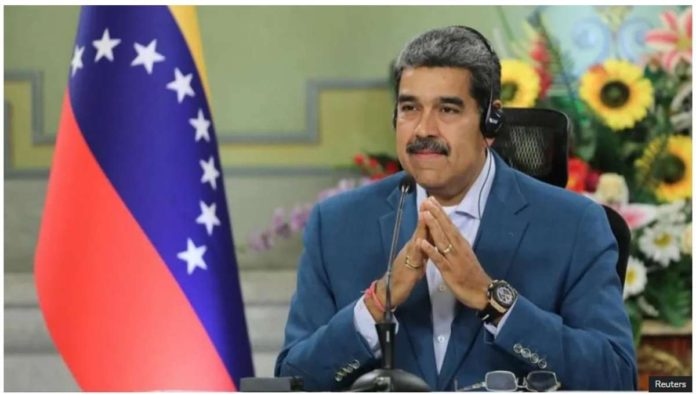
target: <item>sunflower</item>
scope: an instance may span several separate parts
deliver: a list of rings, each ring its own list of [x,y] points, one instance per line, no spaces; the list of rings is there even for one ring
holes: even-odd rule
[[[591,68],[581,77],[579,94],[581,98],[596,112],[611,129],[617,131],[632,127],[647,115],[647,111],[653,102],[653,88],[651,82],[643,76],[641,69],[629,62],[618,60],[608,60],[603,64]]]
[[[505,59],[501,61],[501,99],[504,107],[533,107],[539,95],[541,86],[539,76],[532,66],[519,60],[511,59]]]
[[[691,197],[692,158],[691,145],[691,138],[686,136],[671,136],[667,137],[659,137],[650,142],[644,151],[643,156],[636,161],[636,166],[639,176],[647,180],[646,184],[655,188],[655,196],[662,201],[670,202]]]

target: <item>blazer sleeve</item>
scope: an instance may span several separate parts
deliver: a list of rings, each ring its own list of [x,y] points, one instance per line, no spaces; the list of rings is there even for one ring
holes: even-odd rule
[[[321,248],[327,247],[322,242],[322,233],[321,204],[317,204],[310,215],[304,233],[304,249],[299,262],[296,290],[291,300],[290,310],[286,326],[284,346],[276,361],[275,376],[301,376],[304,380],[305,390],[345,390],[363,372],[374,367],[376,361],[366,342],[356,330],[353,319],[355,301],[339,309],[334,299]]]
[[[531,364],[532,369],[544,368],[556,373],[562,385],[561,390],[636,390],[637,378],[636,358],[633,346],[631,326],[624,308],[621,286],[615,269],[618,256],[616,243],[603,210],[598,204],[590,203],[584,211],[575,240],[559,314],[540,309],[521,294],[509,315],[506,324],[495,337],[487,335],[487,342],[493,344],[519,359]]]

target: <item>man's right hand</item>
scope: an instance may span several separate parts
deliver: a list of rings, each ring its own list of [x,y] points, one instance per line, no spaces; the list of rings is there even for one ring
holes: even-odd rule
[[[419,211],[418,225],[411,238],[404,246],[395,259],[392,270],[391,292],[392,306],[397,307],[406,300],[417,282],[424,276],[426,267],[427,257],[418,246],[418,239],[427,239],[429,235],[422,212]],[[367,307],[375,321],[380,322],[383,320],[383,315],[372,298],[365,298],[364,300]],[[386,285],[387,279],[386,274],[378,281],[376,292],[379,299],[383,306],[386,306]]]

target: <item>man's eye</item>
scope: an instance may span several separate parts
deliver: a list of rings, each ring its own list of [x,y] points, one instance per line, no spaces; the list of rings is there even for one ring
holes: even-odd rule
[[[451,107],[442,107],[441,110],[443,113],[450,114],[457,114],[460,112],[459,109]]]
[[[405,104],[401,106],[400,109],[401,112],[406,112],[413,111],[415,108],[415,106],[410,104]]]

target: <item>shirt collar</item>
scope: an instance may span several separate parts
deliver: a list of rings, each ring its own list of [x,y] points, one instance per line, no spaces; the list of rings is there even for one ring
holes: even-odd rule
[[[455,213],[466,215],[479,220],[484,211],[495,175],[496,169],[495,162],[490,151],[487,151],[486,158],[481,171],[467,193],[454,210]],[[416,189],[417,206],[418,208],[427,197],[427,193],[424,188],[417,184]],[[479,195],[480,197],[480,211],[481,215],[479,215]]]

